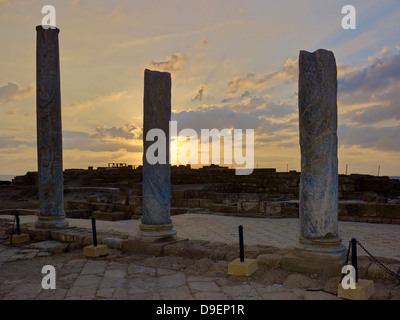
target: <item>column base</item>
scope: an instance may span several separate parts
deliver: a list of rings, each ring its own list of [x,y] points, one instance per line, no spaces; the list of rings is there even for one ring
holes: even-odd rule
[[[337,260],[343,260],[344,264],[347,252],[347,248],[340,243],[342,242],[341,238],[315,239],[308,239],[300,236],[299,242],[295,248],[295,253],[300,256],[306,258],[312,258],[317,256],[323,259],[336,261]]]
[[[39,213],[38,218],[38,219],[35,223],[35,227],[39,229],[60,229],[65,228],[68,226],[68,222],[64,215],[58,216],[41,216]]]
[[[161,242],[172,241],[177,239],[177,234],[175,230],[173,230],[173,226],[171,223],[167,224],[146,224],[142,222],[139,227],[140,231],[137,235],[143,242],[152,242],[150,243]]]
[[[282,258],[282,268],[288,271],[310,273],[316,273],[320,275],[333,276],[340,276],[342,267],[345,263],[347,251],[347,248],[341,244],[341,238],[323,239],[310,239],[300,238],[299,243],[292,252]]]

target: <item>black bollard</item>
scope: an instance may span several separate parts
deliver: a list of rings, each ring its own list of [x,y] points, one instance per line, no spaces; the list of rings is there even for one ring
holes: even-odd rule
[[[95,218],[93,215],[91,218],[92,224],[92,228],[93,240],[93,244],[96,248],[97,244],[97,240],[96,223]]]
[[[241,225],[238,227],[239,231],[239,241],[240,257],[240,262],[244,262],[244,250],[243,233],[243,226]]]
[[[17,235],[20,235],[21,234],[20,229],[20,225],[19,212],[17,211],[15,211],[16,226],[17,230]]]
[[[358,271],[357,254],[357,242],[355,238],[353,238],[351,239],[352,255],[352,265],[355,269],[355,281],[357,284],[358,280]]]

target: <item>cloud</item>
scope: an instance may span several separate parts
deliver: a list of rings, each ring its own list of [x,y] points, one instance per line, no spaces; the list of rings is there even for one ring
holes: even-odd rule
[[[270,135],[266,135],[268,134],[258,136],[256,140],[256,144],[267,144],[273,142],[282,143],[282,142],[295,139],[297,144],[298,142],[298,137],[297,133],[282,133],[284,134],[276,133],[278,134]]]
[[[110,136],[106,134],[105,136],[98,133],[92,134],[80,131],[63,131],[63,149],[68,150],[76,149],[81,151],[104,152],[106,151],[110,152],[114,152],[125,149],[128,152],[142,152],[142,146],[129,143],[126,138],[122,138],[126,141],[119,139],[109,139]],[[107,132],[104,127],[102,133]],[[112,127],[108,129],[112,131]]]
[[[367,62],[363,66],[338,78],[339,93],[340,91],[339,98],[343,104],[359,104],[367,102],[376,102],[389,94],[393,94],[393,90],[398,91],[400,82],[400,51],[398,51],[394,54],[387,50],[382,50],[378,55],[369,57]]]
[[[10,82],[8,82],[8,83],[0,87],[0,104],[4,104],[9,102],[13,100],[22,99],[30,96],[33,95],[34,91],[34,86],[32,85],[26,86],[28,87],[23,87],[16,83]]]
[[[267,80],[265,76],[258,74],[254,72],[249,72],[246,76],[242,77],[236,76],[235,78],[228,82],[228,93],[235,93],[239,91],[240,90],[247,89],[256,89],[260,91],[266,90],[266,86]]]
[[[351,122],[360,125],[369,125],[376,124],[382,121],[389,120],[396,120],[400,121],[400,103],[399,105],[400,100],[396,103],[388,106],[382,105],[375,105],[363,108],[359,108],[343,114],[343,118],[347,118]]]
[[[201,40],[195,43],[194,46],[196,48],[200,48],[207,47],[209,44],[207,39],[202,39],[204,40]]]
[[[205,88],[203,84],[200,89],[198,91],[195,97],[192,99],[190,100],[194,101],[198,100],[201,101],[203,97],[204,90]]]
[[[341,63],[337,63],[337,72],[338,78],[341,78],[348,74],[358,70],[363,66],[362,64],[358,64],[348,65]]]
[[[283,83],[286,84],[294,82],[297,80],[298,70],[298,59],[295,60],[291,59],[287,59],[284,65],[281,69],[273,71],[265,75],[260,74],[253,72],[251,72],[246,75],[242,77],[237,76],[233,79],[228,82],[228,93],[235,93],[241,90],[257,90],[261,92],[273,87],[277,81],[279,82],[283,80]]]
[[[167,56],[165,60],[163,61],[159,61],[159,62],[152,60],[149,64],[149,68],[158,71],[171,73],[171,75],[176,76],[183,74],[185,70],[185,65],[190,57],[190,53],[184,54],[176,53],[171,56]]]
[[[270,73],[268,76],[269,79],[280,78],[284,79],[287,83],[297,81],[298,73],[298,59],[293,60],[293,59],[288,58],[286,61],[283,68],[279,70]]]
[[[164,72],[169,72],[174,77],[182,76],[186,73],[187,65],[192,58],[193,57],[201,58],[205,54],[205,49],[209,46],[208,39],[203,39],[191,45],[188,45],[184,53],[175,53],[171,56],[167,56],[163,61],[159,61],[151,60],[148,64],[148,69]]]
[[[116,152],[120,150],[125,150],[132,153],[142,151],[142,144],[135,144],[136,140],[141,138],[141,129],[129,124],[123,126],[103,127],[97,127],[95,133],[89,133],[81,131],[63,131],[63,150],[76,150],[98,152]],[[17,136],[9,135],[0,135],[0,149],[4,153],[10,152],[14,153],[18,151],[23,147],[36,147],[36,137],[31,139],[32,140],[26,139],[23,140]]]
[[[69,111],[79,111],[83,109],[93,109],[97,106],[104,103],[117,101],[127,94],[126,90],[121,92],[115,92],[95,98],[91,100],[88,100],[70,104],[68,107]]]
[[[393,53],[386,47],[376,55],[370,57],[356,68],[344,73],[338,78],[339,90],[338,96],[339,104],[342,110],[341,118],[345,123],[360,126],[379,126],[380,122],[390,120],[400,121],[400,49]],[[342,66],[346,69],[348,66]]]
[[[266,134],[270,135],[281,134],[290,134],[298,132],[298,123],[291,120],[297,117],[296,106],[285,103],[275,103],[267,101],[261,97],[251,97],[238,102],[229,102],[222,105],[203,105],[195,109],[174,113],[172,115],[172,120],[178,121],[178,130],[186,128],[194,129],[199,135],[202,129],[211,129],[215,128],[221,130],[226,128],[231,129],[254,129],[256,137]]]
[[[255,115],[260,116],[271,119],[278,118],[284,118],[289,116],[291,119],[293,116],[297,117],[297,109],[296,105],[293,105],[286,102],[274,102],[267,100],[271,97],[267,96],[257,96],[253,95],[248,91],[240,96],[239,100],[231,98],[232,99],[224,99],[222,103],[233,110],[245,113],[251,113]]]
[[[140,137],[140,133],[137,131],[141,129],[139,129],[135,126],[133,125],[127,124],[124,126],[114,126],[110,128],[104,127],[106,126],[101,126],[96,128],[97,135],[102,138],[111,139],[116,139],[120,138],[125,140],[129,140],[136,139]]]
[[[3,153],[6,150],[10,150],[8,149],[14,150],[22,146],[28,146],[32,147],[36,146],[36,141],[22,140],[15,136],[7,135],[0,135],[0,151],[1,149]]]
[[[211,129],[216,128],[220,130],[227,128],[246,129],[254,129],[260,126],[264,121],[263,119],[259,119],[256,115],[234,111],[228,107],[208,107],[206,108],[199,108],[196,110],[184,111],[172,114],[172,120],[177,120],[179,130],[186,128],[190,128],[196,130],[196,132],[200,133],[202,129]]]
[[[266,111],[271,117],[280,118],[284,117],[288,115],[292,115],[296,113],[296,117],[297,115],[297,109],[295,105],[291,105],[286,103],[275,103],[269,102],[266,107]]]
[[[383,151],[390,152],[400,152],[400,143],[395,143],[398,139],[400,135],[400,127],[374,127],[370,126],[364,127],[357,127],[345,124],[341,124],[338,129],[339,145],[345,147],[358,146],[362,148],[366,148]]]

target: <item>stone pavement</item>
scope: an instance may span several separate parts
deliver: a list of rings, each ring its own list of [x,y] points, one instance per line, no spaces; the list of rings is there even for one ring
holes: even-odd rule
[[[117,250],[111,249],[108,257],[92,259],[84,257],[80,248],[67,253],[45,256],[42,252],[16,247],[11,248],[1,243],[0,248],[0,257],[3,261],[0,274],[0,300],[24,300],[28,299],[43,300],[92,300],[96,299],[139,300],[338,300],[336,296],[327,292],[335,293],[340,278],[319,278],[315,275],[308,276],[260,267],[250,278],[226,275],[228,261],[213,261],[209,259],[187,259],[180,257],[152,257],[135,254],[124,254]],[[382,284],[376,282],[374,299],[400,300],[400,286],[393,284]],[[42,290],[41,281],[44,276],[41,272],[43,265],[53,265],[56,270],[56,289]],[[326,291],[307,291],[321,289]]]
[[[320,277],[316,275],[305,275],[259,266],[259,270],[250,277],[231,276],[226,273],[229,261],[204,258],[198,259],[179,256],[166,256],[158,257],[135,253],[125,253],[111,248],[108,257],[92,259],[84,257],[81,248],[62,253],[49,250],[44,246],[26,244],[9,246],[1,229],[0,231],[0,272],[0,300],[15,299],[97,299],[170,300],[313,300],[339,299],[328,291],[335,294],[339,278]],[[262,244],[283,248],[295,244],[297,236],[297,219],[283,219],[275,220],[260,218],[251,218],[216,216],[196,214],[187,214],[172,217],[175,229],[181,238],[185,237],[198,240],[221,241],[229,243],[237,243],[237,225],[242,224],[245,229],[245,240],[247,245]],[[377,251],[379,256],[399,258],[399,253],[395,243],[399,240],[399,226],[340,222],[339,227],[342,236],[357,237],[372,252]],[[140,221],[131,220],[120,222],[97,221],[97,227],[103,231],[109,229],[114,231],[136,233]],[[397,284],[376,282],[373,299],[400,299],[400,288]],[[53,265],[56,270],[56,290],[42,290],[41,281],[44,276],[41,272],[43,265]],[[91,225],[89,220],[68,219],[72,226]],[[22,223],[34,221],[37,217],[29,216],[21,216]],[[9,221],[12,217],[0,216]]]
[[[299,220],[294,218],[279,219],[261,218],[238,217],[204,214],[187,214],[172,216],[173,224],[179,238],[186,238],[192,240],[202,240],[232,244],[238,244],[238,226],[243,224],[245,245],[254,245],[261,244],[280,248],[293,247],[297,244]],[[343,244],[347,247],[349,242],[353,237],[360,241],[373,255],[400,260],[400,250],[398,245],[400,241],[400,225],[364,223],[339,221],[339,236],[343,239]],[[98,231],[111,231],[126,234],[136,234],[139,229],[140,220],[126,220],[110,222],[97,220],[96,224]],[[68,219],[70,226],[91,228],[91,220],[83,219]],[[20,216],[21,223],[35,222],[37,218],[33,216]],[[14,216],[0,216],[0,219],[13,220]],[[358,255],[366,255],[360,249]]]

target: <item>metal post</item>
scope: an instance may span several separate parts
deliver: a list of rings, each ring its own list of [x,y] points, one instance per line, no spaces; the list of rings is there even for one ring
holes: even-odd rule
[[[346,164],[346,176],[348,173],[348,164]]]
[[[358,280],[358,271],[357,254],[357,242],[355,238],[353,238],[351,239],[352,255],[352,266],[354,267],[355,271],[355,281],[357,284]]]
[[[97,240],[96,225],[95,217],[93,215],[91,218],[92,224],[92,228],[93,240],[93,244],[96,248],[97,244]]]
[[[16,226],[17,228],[17,235],[20,235],[21,234],[20,229],[20,225],[19,212],[17,211],[15,211]]]
[[[238,227],[239,231],[239,240],[240,256],[240,261],[243,262],[244,262],[244,251],[243,234],[243,226],[241,225]]]
[[[380,175],[380,164],[378,167],[378,178]]]

